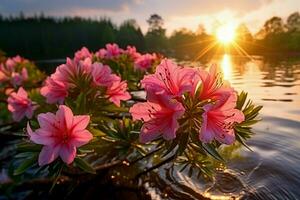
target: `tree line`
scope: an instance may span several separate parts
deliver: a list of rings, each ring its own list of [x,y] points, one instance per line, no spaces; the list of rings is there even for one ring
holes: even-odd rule
[[[71,17],[57,18],[46,16],[42,14],[38,16],[26,17],[22,14],[14,17],[4,17],[0,15],[0,49],[7,53],[9,56],[17,54],[33,59],[44,59],[61,58],[73,55],[74,52],[83,46],[87,47],[93,51],[105,46],[106,43],[117,43],[120,47],[124,48],[128,45],[135,45],[140,52],[158,52],[181,59],[194,59],[207,58],[218,53],[224,53],[224,51],[229,51],[234,54],[269,54],[274,53],[287,54],[300,53],[300,15],[298,11],[290,15],[285,22],[281,17],[273,17],[265,22],[263,26],[258,33],[252,35],[246,25],[242,24],[237,27],[237,33],[235,44],[225,47],[217,42],[214,34],[208,34],[203,26],[199,25],[198,30],[194,32],[184,28],[175,31],[169,36],[167,36],[163,18],[156,14],[151,15],[147,21],[149,25],[148,31],[143,35],[140,27],[134,19],[127,20],[118,26],[112,22],[109,18],[94,19],[90,19],[78,17]]]

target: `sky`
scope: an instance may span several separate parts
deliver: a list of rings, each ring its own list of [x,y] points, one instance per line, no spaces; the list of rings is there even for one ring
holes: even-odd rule
[[[118,25],[127,19],[135,19],[145,33],[147,30],[148,26],[146,21],[150,15],[155,13],[160,15],[164,20],[164,25],[167,30],[167,34],[171,34],[175,30],[181,28],[187,28],[196,31],[199,25],[202,24],[208,32],[212,32],[214,23],[231,23],[236,24],[245,23],[252,33],[256,33],[263,25],[265,21],[273,16],[278,16],[286,19],[292,13],[296,11],[300,11],[300,0],[211,0],[207,1],[203,0],[0,0],[0,13],[5,16],[12,15],[18,15],[21,11],[27,16],[29,16],[43,12],[46,16],[77,16],[88,17],[96,19],[105,16],[110,18]]]

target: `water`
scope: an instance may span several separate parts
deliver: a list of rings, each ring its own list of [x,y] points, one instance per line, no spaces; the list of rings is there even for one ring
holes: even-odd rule
[[[276,61],[270,62],[260,57],[248,58],[225,55],[210,61],[213,63],[218,63],[222,68],[225,80],[227,80],[239,91],[245,90],[249,93],[249,97],[257,104],[264,106],[260,116],[263,120],[254,126],[255,135],[247,142],[253,151],[253,153],[245,148],[236,148],[228,161],[226,169],[218,172],[215,176],[213,182],[206,182],[195,177],[188,178],[187,172],[180,173],[178,170],[164,169],[159,170],[160,177],[157,181],[153,181],[152,186],[148,185],[150,195],[155,199],[206,199],[245,199],[300,199],[300,105],[300,59],[297,61]],[[158,182],[162,186],[160,190],[154,189]],[[200,65],[196,63],[187,63],[191,65]]]

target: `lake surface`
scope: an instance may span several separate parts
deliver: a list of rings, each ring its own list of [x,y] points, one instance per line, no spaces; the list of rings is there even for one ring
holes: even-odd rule
[[[260,57],[244,58],[246,57],[235,57],[227,55],[222,56],[214,59],[210,63],[218,63],[222,68],[225,79],[231,82],[232,86],[239,91],[245,90],[249,93],[249,97],[257,104],[264,106],[261,112],[262,121],[258,123],[253,127],[256,134],[246,143],[252,148],[253,152],[243,147],[233,149],[231,154],[228,159],[226,169],[218,172],[215,176],[213,182],[205,182],[193,177],[189,178],[186,171],[181,173],[177,170],[161,169],[159,173],[161,178],[155,184],[164,182],[162,189],[168,187],[168,190],[164,189],[159,190],[155,189],[154,182],[148,191],[154,199],[202,199],[207,196],[210,199],[276,199],[280,200],[287,199],[300,199],[300,59],[291,61],[269,61]],[[188,62],[184,64],[195,65],[200,64]]]

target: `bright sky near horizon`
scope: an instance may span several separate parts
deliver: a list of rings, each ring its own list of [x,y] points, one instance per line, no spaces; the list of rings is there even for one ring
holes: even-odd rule
[[[96,18],[106,16],[111,18],[113,22],[118,24],[127,19],[136,19],[144,32],[147,30],[148,26],[146,21],[150,15],[156,13],[163,17],[167,29],[169,34],[176,29],[185,27],[194,31],[197,29],[199,24],[203,24],[209,33],[212,29],[213,25],[218,21],[221,23],[226,23],[229,21],[234,24],[245,23],[254,34],[261,28],[265,21],[273,16],[278,16],[286,19],[292,13],[296,11],[300,11],[300,0],[212,0],[208,1],[202,0],[115,0],[34,0],[0,0],[0,13],[5,16],[12,15],[18,15],[21,11],[26,15],[33,15],[42,12],[46,15],[55,16],[78,16]]]

